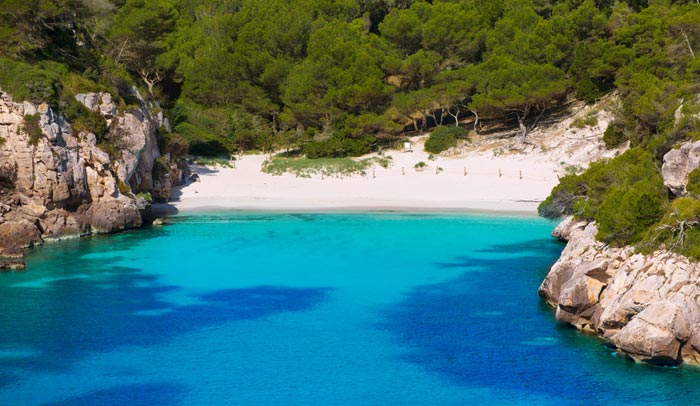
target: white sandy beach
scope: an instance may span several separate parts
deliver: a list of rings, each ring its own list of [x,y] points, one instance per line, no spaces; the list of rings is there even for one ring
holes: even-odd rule
[[[534,146],[527,153],[514,153],[507,148],[512,141],[500,141],[465,147],[461,152],[452,157],[440,156],[430,161],[422,145],[426,136],[413,140],[412,151],[385,151],[385,156],[392,156],[392,165],[388,168],[376,167],[367,171],[366,175],[341,178],[332,178],[315,175],[310,178],[303,178],[290,174],[275,176],[260,172],[267,155],[245,155],[235,162],[235,168],[213,167],[193,167],[200,177],[198,181],[176,188],[170,205],[179,211],[215,209],[262,210],[396,210],[419,211],[490,211],[535,214],[538,204],[546,198],[569,166],[584,167],[591,161],[604,156],[611,156],[619,152],[605,150],[599,138],[610,117],[603,109],[599,109],[598,117],[601,125],[583,131],[571,128],[570,123],[574,116],[543,131],[535,132],[528,136]],[[414,169],[415,164],[422,161],[429,166],[420,172]],[[590,109],[584,108],[577,115],[585,114]],[[436,173],[436,167],[443,168]]]

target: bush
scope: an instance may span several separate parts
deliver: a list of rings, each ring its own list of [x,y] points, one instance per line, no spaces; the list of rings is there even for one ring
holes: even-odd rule
[[[629,139],[625,134],[623,130],[621,129],[613,122],[609,124],[605,131],[603,136],[603,140],[607,148],[614,148],[619,146],[625,142]]]
[[[374,137],[368,136],[358,138],[348,138],[332,137],[323,141],[311,141],[304,145],[303,149],[306,156],[311,159],[324,158],[326,157],[339,158],[350,156],[360,156],[371,152],[376,141]]]
[[[700,195],[700,167],[691,171],[688,176],[688,182],[686,186],[686,191],[691,194],[696,196]]]
[[[595,217],[598,227],[597,239],[616,246],[635,243],[641,240],[648,228],[660,220],[664,213],[666,200],[663,184],[657,179],[637,183],[631,187],[619,187],[612,190],[600,206]]]
[[[40,119],[41,117],[39,113],[37,113],[30,115],[24,115],[24,132],[29,135],[28,145],[37,145],[40,139],[43,134],[40,125]]]
[[[580,175],[571,174],[561,178],[560,182],[552,191],[548,198],[539,205],[538,211],[541,216],[548,218],[558,218],[565,215],[573,215],[582,220],[594,220],[601,205],[608,197],[612,190],[616,188],[635,188],[638,183],[652,182],[658,186],[663,183],[658,169],[650,153],[640,148],[634,148],[615,158],[592,163],[588,169]]]
[[[188,146],[186,141],[179,134],[167,132],[164,127],[160,127],[156,133],[159,150],[162,154],[170,154],[172,159],[177,159],[184,156],[188,153]]]
[[[81,132],[89,132],[95,134],[98,142],[103,142],[108,131],[108,127],[106,121],[100,112],[90,110],[72,96],[66,96],[61,102],[61,109],[71,125],[72,130],[75,136]]]
[[[60,85],[60,78],[56,73],[45,70],[33,65],[15,61],[7,58],[0,58],[0,87],[4,91],[12,95],[14,102],[30,101],[36,103],[41,103],[46,102],[55,106],[58,101]]]
[[[689,197],[681,197],[672,202],[668,211],[661,220],[658,225],[649,229],[639,246],[642,252],[648,253],[658,248],[663,245],[667,249],[674,251],[693,259],[700,260],[700,228],[698,223],[700,222],[700,200]]]
[[[428,139],[425,143],[424,148],[427,152],[437,154],[455,146],[457,137],[454,133],[458,132],[454,129],[460,130],[465,133],[464,130],[458,127],[453,127],[439,126],[433,131]]]

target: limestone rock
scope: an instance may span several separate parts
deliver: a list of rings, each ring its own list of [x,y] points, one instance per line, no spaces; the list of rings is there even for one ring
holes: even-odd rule
[[[118,156],[112,157],[99,147],[96,135],[88,132],[74,133],[64,117],[55,113],[48,104],[15,103],[8,94],[0,93],[0,136],[4,141],[0,146],[0,226],[4,227],[0,238],[0,268],[21,268],[24,236],[31,236],[32,243],[40,243],[44,240],[68,238],[94,233],[108,233],[141,226],[144,220],[150,221],[150,203],[135,196],[140,192],[157,193],[159,198],[169,199],[171,182],[177,180],[177,176],[163,176],[155,191],[152,177],[154,160],[162,159],[168,167],[178,168],[166,157],[160,157],[156,136],[158,121],[150,113],[142,99],[140,107],[120,115],[110,94],[104,93],[79,94],[76,98],[91,110],[101,112],[109,126],[108,140]],[[37,142],[30,144],[30,137],[22,130],[26,114],[38,114],[41,134]],[[2,235],[17,237],[3,239]]]
[[[676,365],[683,363],[700,364],[700,286],[697,282],[700,278],[700,264],[692,263],[686,258],[672,252],[660,251],[647,255],[635,253],[632,247],[615,248],[606,246],[595,240],[596,224],[579,225],[569,219],[562,223],[555,235],[567,238],[568,242],[559,259],[553,266],[539,288],[539,295],[555,308],[555,317],[580,329],[595,332],[616,347],[620,353],[625,354],[637,360],[655,364]]]
[[[679,148],[673,149],[663,156],[662,175],[664,181],[664,185],[676,196],[682,196],[686,194],[686,187],[688,180],[688,174],[700,164],[700,141],[685,143]]]
[[[94,202],[86,212],[87,217],[92,233],[109,233],[130,228],[139,228],[142,224],[142,219],[139,209],[133,201],[127,198],[120,199],[111,199],[102,201]]]

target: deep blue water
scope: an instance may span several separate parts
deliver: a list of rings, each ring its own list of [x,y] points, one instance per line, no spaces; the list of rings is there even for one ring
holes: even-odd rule
[[[535,290],[563,247],[548,236],[554,225],[541,219],[483,216],[410,214],[279,214],[205,213],[172,217],[170,225],[116,235],[48,244],[30,251],[27,272],[0,274],[0,405],[226,405],[230,404],[395,405],[440,405],[459,404],[502,405],[598,405],[695,404],[700,398],[700,372],[687,368],[662,368],[639,365],[615,356],[600,341],[554,322],[552,311],[539,301]]]

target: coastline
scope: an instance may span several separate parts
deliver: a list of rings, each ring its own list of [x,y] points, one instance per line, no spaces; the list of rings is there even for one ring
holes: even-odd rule
[[[173,197],[169,203],[153,205],[157,214],[215,210],[309,212],[385,212],[493,213],[536,216],[538,205],[558,182],[562,166],[538,153],[489,156],[477,150],[451,157],[440,156],[429,160],[421,145],[415,145],[420,151],[387,151],[392,163],[388,168],[376,167],[368,169],[364,175],[353,175],[340,178],[316,175],[306,178],[290,174],[272,175],[261,172],[261,167],[267,156],[261,155],[245,155],[235,162],[236,168],[192,166],[193,172],[198,175],[199,180],[173,188]],[[420,172],[414,169],[416,162],[424,162],[429,166]]]

